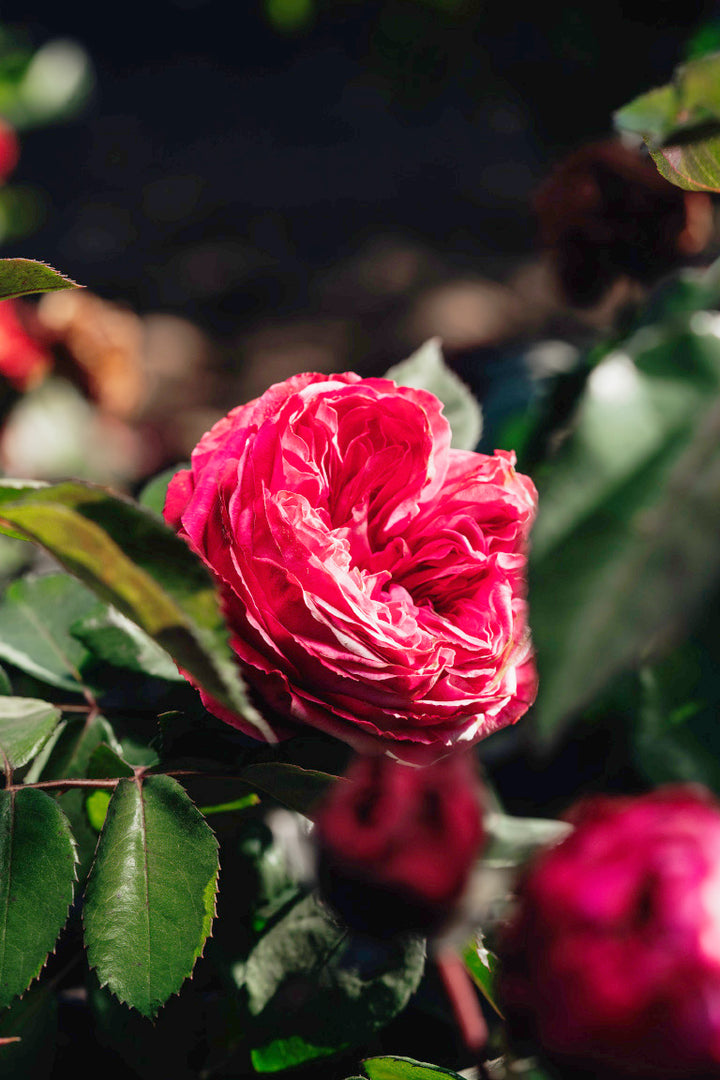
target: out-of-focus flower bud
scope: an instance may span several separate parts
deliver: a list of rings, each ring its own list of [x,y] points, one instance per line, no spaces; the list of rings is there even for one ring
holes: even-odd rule
[[[357,758],[346,777],[333,786],[315,819],[318,848],[318,875],[323,896],[352,928],[379,937],[413,931],[431,935],[451,921],[464,890],[483,839],[481,790],[470,755],[456,753],[431,765],[415,768],[382,756]]]
[[[531,865],[521,886],[517,911],[500,948],[503,965],[502,998],[516,1036],[538,1042],[549,1059],[569,1070],[567,1075],[672,1078],[720,1078],[720,807],[700,788],[672,786],[638,798],[594,798],[579,804],[574,816],[576,831],[559,845],[542,853]]]
[[[14,129],[6,120],[0,118],[0,184],[5,182],[17,165],[20,151],[18,138]]]
[[[38,384],[52,366],[52,357],[39,338],[27,328],[25,318],[26,309],[20,300],[5,300],[0,302],[0,375],[9,381],[16,390],[24,391]]]

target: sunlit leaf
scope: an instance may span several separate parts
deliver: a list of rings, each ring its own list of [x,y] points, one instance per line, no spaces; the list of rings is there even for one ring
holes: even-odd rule
[[[241,715],[270,741],[275,741],[267,725],[249,699],[230,646],[215,587],[205,567],[184,542],[153,513],[101,488],[73,481],[39,487],[19,481],[0,482],[0,523],[40,544],[103,599],[112,604],[159,644],[217,700]]]
[[[75,874],[75,849],[67,820],[55,801],[41,790],[25,789],[0,791],[0,1007],[6,1007],[38,975],[65,922],[72,899]]]
[[[209,934],[214,912],[218,870],[217,841],[202,816],[176,781],[166,776],[151,776],[141,781],[121,780],[112,797],[87,886],[84,911],[85,935],[89,961],[101,981],[120,999],[146,1016],[152,1016],[189,976]]]
[[[444,1080],[462,1080],[459,1074],[436,1065],[420,1062],[410,1058],[395,1056],[381,1056],[363,1059],[363,1068],[369,1080]]]
[[[675,70],[672,83],[645,93],[615,113],[614,122],[618,129],[642,135],[659,170],[668,180],[685,189],[697,191],[720,191],[720,53],[715,52],[690,61]]]
[[[435,395],[443,404],[443,413],[450,425],[452,434],[451,444],[453,448],[475,450],[482,433],[482,414],[479,403],[466,385],[444,361],[440,339],[434,338],[429,340],[407,359],[393,366],[386,372],[384,377],[395,381],[399,385],[426,390]]]
[[[75,282],[44,263],[34,260],[22,258],[0,258],[0,299],[11,299],[35,293],[41,293],[81,287]]]

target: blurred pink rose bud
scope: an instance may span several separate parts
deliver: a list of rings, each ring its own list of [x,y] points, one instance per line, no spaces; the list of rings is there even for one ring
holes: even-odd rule
[[[352,928],[380,937],[411,931],[434,934],[452,919],[466,886],[483,839],[481,788],[470,756],[461,752],[422,768],[411,767],[382,756],[357,758],[347,776],[332,788],[318,812],[315,832],[318,848],[318,874],[323,895]]]
[[[580,803],[573,817],[577,829],[563,843],[541,854],[530,867],[521,886],[518,907],[500,950],[503,962],[502,997],[516,1037],[535,1039],[549,1059],[567,1068],[568,1075],[670,1078],[720,1078],[720,807],[705,791],[695,787],[672,786],[638,798],[594,798]]]
[[[3,183],[14,170],[18,163],[20,150],[19,143],[15,130],[6,120],[0,118],[0,183]]]
[[[39,336],[35,336],[27,325],[30,321],[28,308],[19,300],[0,300],[0,376],[8,380],[14,388],[20,391],[26,391],[41,381],[52,365],[52,356],[42,343]],[[0,142],[3,137],[0,131]]]

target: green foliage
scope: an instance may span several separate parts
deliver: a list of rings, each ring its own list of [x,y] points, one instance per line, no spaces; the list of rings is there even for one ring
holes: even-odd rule
[[[478,933],[465,947],[462,954],[465,965],[477,987],[496,1013],[501,1017],[503,1016],[497,1000],[496,982],[499,964],[497,956],[484,947],[482,935]]]
[[[60,720],[60,710],[47,703],[39,700],[8,696],[0,697],[0,759],[7,774],[32,760],[48,740]]]
[[[443,412],[450,425],[452,433],[451,446],[459,449],[474,450],[480,439],[483,427],[482,412],[476,399],[465,384],[445,362],[439,337],[427,341],[407,359],[393,366],[383,376],[393,380],[399,385],[425,390],[435,395],[443,404]]]
[[[0,299],[12,299],[35,293],[43,293],[81,287],[76,282],[43,263],[33,260],[21,258],[0,259]]]
[[[17,995],[22,993],[39,973],[66,920],[73,895],[76,854],[67,820],[53,799],[42,791],[30,789],[0,791],[0,1009],[8,1006]]]
[[[108,603],[112,604],[163,648],[217,700],[242,715],[270,741],[274,740],[266,724],[249,700],[231,650],[213,582],[200,561],[189,550],[186,544],[151,512],[102,489],[74,481],[38,487],[5,481],[0,486],[0,520],[10,532],[38,542]]]
[[[675,70],[672,83],[645,93],[615,113],[614,122],[620,130],[636,133],[643,137],[659,170],[666,179],[689,191],[720,191],[720,53],[715,52],[690,61]]]
[[[208,936],[214,914],[218,869],[217,843],[208,825],[176,781],[164,775],[120,781],[113,794],[86,889],[84,920],[88,958],[102,985],[107,985],[117,997],[146,1016],[153,1016],[170,995],[177,992],[190,974]]]
[[[313,895],[302,899],[262,936],[249,955],[243,971],[249,1010],[255,1021],[251,1033],[253,1065],[258,1072],[273,1072],[317,1059],[361,1043],[403,1009],[421,980],[425,961],[424,941],[417,938],[396,939],[382,946],[355,940],[344,927],[335,922]]]
[[[410,1058],[395,1056],[381,1056],[363,1059],[363,1068],[369,1080],[444,1080],[462,1080],[458,1073],[434,1065],[416,1061]]]
[[[45,683],[74,693],[82,693],[88,687],[82,671],[90,657],[89,651],[73,634],[71,629],[75,623],[99,609],[98,599],[68,574],[55,573],[23,578],[9,586],[0,605],[0,657]]]
[[[720,521],[720,346],[717,317],[707,312],[679,313],[673,309],[665,319],[659,311],[653,324],[641,327],[594,369],[580,402],[572,434],[540,479],[540,513],[533,536],[530,583],[531,623],[538,656],[540,687],[536,713],[539,735],[547,742],[622,670],[646,660],[678,637],[720,570],[716,539]]]

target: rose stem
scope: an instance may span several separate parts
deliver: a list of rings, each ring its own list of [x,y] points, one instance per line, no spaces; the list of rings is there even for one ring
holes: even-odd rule
[[[486,1049],[488,1036],[488,1031],[482,1009],[478,1001],[472,981],[460,957],[451,949],[445,949],[436,955],[435,961],[462,1037],[466,1047],[473,1055],[477,1059],[480,1077],[487,1077],[487,1073],[482,1063],[487,1055]]]

